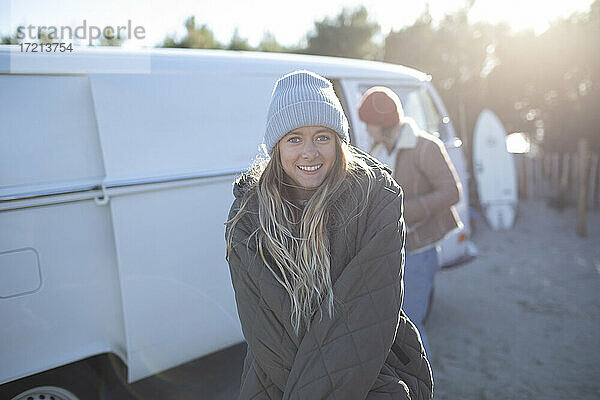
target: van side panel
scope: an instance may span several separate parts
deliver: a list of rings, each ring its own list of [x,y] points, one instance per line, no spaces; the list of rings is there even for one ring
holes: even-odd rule
[[[176,188],[153,188],[140,193],[127,193],[111,197],[108,204],[112,217],[123,300],[128,355],[129,381],[134,381],[239,342],[243,339],[225,254],[224,225],[229,207],[233,200],[232,185],[235,175],[231,174],[218,178],[200,179],[194,184]],[[208,174],[222,171],[246,169],[256,153],[263,134],[265,114],[276,77],[254,77],[226,74],[184,74],[120,75],[90,75],[108,183],[144,182],[147,178],[189,173]]]
[[[178,188],[111,197],[110,210],[113,217],[120,276],[122,284],[123,302],[127,336],[129,381],[137,380],[239,342],[243,339],[227,264],[225,260],[224,231],[227,204],[232,203],[231,186],[233,175]]]

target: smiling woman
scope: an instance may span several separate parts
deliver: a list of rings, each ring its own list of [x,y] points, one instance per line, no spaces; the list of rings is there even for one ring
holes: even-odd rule
[[[300,127],[288,133],[276,146],[280,154],[282,167],[286,174],[297,187],[297,194],[300,195],[307,189],[315,189],[322,183],[329,172],[336,158],[337,139],[336,134],[327,128],[317,126],[315,127]]]
[[[428,399],[432,394],[431,371],[417,331],[401,310],[404,249],[404,224],[402,214],[402,191],[382,164],[349,144],[347,119],[329,81],[309,71],[295,71],[277,81],[271,100],[264,139],[269,158],[255,165],[234,183],[235,200],[226,223],[227,256],[242,329],[248,345],[239,399],[261,398],[278,399],[325,399],[335,393],[337,399]]]

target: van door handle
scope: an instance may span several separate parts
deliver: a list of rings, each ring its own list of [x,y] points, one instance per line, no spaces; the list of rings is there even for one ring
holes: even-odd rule
[[[97,196],[93,199],[97,205],[104,205],[108,204],[109,200],[109,196],[106,190],[106,187],[104,182],[100,185],[101,195],[102,196]]]

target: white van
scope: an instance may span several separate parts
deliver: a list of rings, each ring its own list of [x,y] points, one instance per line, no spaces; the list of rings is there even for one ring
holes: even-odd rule
[[[369,140],[364,126],[358,119],[356,110],[363,91],[374,85],[387,85],[398,93],[408,114],[424,129],[440,134],[460,175],[464,191],[457,208],[465,225],[462,231],[444,240],[441,264],[450,264],[468,255],[467,167],[453,128],[427,74],[397,65],[347,59],[271,53],[157,49],[133,52],[109,48],[77,48],[71,53],[21,53],[18,46],[0,46],[0,385],[82,360],[110,354],[118,356],[127,367],[129,383],[243,341],[225,255],[224,224],[232,199],[232,180],[247,168],[261,141],[270,95],[275,81],[284,74],[300,68],[314,71],[332,80],[349,118],[352,143],[365,150]]]

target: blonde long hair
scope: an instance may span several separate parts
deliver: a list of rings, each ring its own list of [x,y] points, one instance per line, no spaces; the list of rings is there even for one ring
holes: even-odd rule
[[[361,198],[366,199],[370,191],[373,174],[370,167],[347,145],[340,140],[337,135],[333,135],[336,139],[336,158],[330,171],[322,183],[311,196],[303,209],[294,201],[289,180],[283,169],[280,158],[278,145],[275,146],[269,158],[258,163],[246,173],[246,178],[256,182],[250,195],[246,196],[237,214],[228,222],[227,249],[228,255],[232,245],[232,234],[238,221],[248,212],[247,208],[248,202],[255,195],[258,203],[258,218],[260,225],[253,234],[257,235],[257,249],[264,264],[286,291],[291,301],[291,312],[290,321],[297,335],[303,322],[308,330],[313,315],[317,309],[322,312],[320,305],[326,304],[329,316],[334,314],[334,296],[332,291],[330,248],[327,226],[329,216],[342,190],[349,185],[362,191]],[[353,216],[358,216],[366,207],[367,201],[357,202],[362,205]],[[366,176],[368,183],[365,190],[364,185],[355,185]],[[356,195],[355,190],[350,190],[351,195]]]

